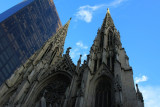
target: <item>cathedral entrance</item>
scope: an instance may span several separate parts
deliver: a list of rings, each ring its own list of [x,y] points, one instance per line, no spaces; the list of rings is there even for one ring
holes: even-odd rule
[[[98,84],[96,88],[96,94],[95,103],[95,107],[111,107],[111,85],[109,81],[105,78],[101,79],[98,83]]]
[[[36,103],[36,107],[62,107],[64,103],[65,99],[65,93],[67,89],[70,84],[70,80],[67,76],[63,75],[56,75],[58,76],[54,77],[54,79],[45,86],[40,92],[37,98]]]

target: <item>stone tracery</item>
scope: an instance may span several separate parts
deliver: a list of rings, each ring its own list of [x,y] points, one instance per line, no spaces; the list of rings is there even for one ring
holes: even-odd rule
[[[53,81],[43,88],[39,94],[37,98],[37,103],[35,104],[39,105],[40,104],[41,106],[39,107],[42,107],[42,105],[40,102],[41,102],[41,98],[44,97],[45,101],[44,103],[43,101],[43,105],[45,102],[46,106],[47,107],[49,107],[51,105],[53,107],[57,107],[55,106],[62,107],[65,99],[65,93],[67,89],[67,88],[70,84],[70,80],[69,78],[62,75],[60,75],[55,79],[53,79]]]

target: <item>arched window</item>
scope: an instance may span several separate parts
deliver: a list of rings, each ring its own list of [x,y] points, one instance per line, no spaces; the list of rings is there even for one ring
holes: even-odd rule
[[[102,62],[102,58],[100,58],[99,63],[99,68],[101,66]]]
[[[70,80],[67,76],[63,75],[58,75],[50,82],[49,82],[47,86],[46,86],[42,89],[37,97],[36,103],[36,107],[43,107],[44,104],[45,106],[46,107],[63,107],[63,106],[65,99],[65,93],[67,89],[67,88],[70,84]]]
[[[104,34],[105,33],[101,32],[101,38],[100,43],[100,47],[103,51],[104,39]]]
[[[110,57],[108,57],[107,60],[107,66],[110,67]]]
[[[94,65],[94,72],[96,72],[97,68],[97,60],[96,58]]]
[[[51,64],[55,56],[58,51],[58,47],[56,47],[54,51],[55,52],[52,52],[50,63]]]
[[[112,41],[113,35],[114,34],[110,31],[109,30],[108,39],[108,46],[113,44],[113,39]]]
[[[95,101],[95,107],[111,107],[111,85],[109,81],[110,80],[108,80],[104,78],[100,80],[96,88],[96,94],[95,98],[96,96]]]
[[[44,58],[51,49],[52,48],[52,44],[50,44],[45,52],[41,58],[42,60]]]

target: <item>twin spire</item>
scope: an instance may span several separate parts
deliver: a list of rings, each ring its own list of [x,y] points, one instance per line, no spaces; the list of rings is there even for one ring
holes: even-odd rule
[[[51,43],[53,39],[51,38],[54,38],[54,36],[58,36],[60,38],[64,38],[62,39],[58,42],[62,42],[60,43],[62,47],[63,45],[64,47],[64,44],[67,33],[70,22],[72,18],[70,18],[66,24],[61,28],[59,30],[53,37],[50,38],[52,39],[48,41]],[[114,24],[110,14],[109,8],[107,8],[107,13],[103,22],[102,27],[103,28],[105,28],[109,26],[114,26]],[[63,53],[62,51],[61,53]],[[62,50],[63,52],[63,49]]]

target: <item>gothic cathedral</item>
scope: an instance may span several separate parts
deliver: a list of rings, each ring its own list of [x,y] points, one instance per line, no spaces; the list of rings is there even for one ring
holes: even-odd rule
[[[90,50],[90,53],[87,58],[82,65],[81,62],[81,55],[76,66],[73,62],[69,54],[71,47],[68,48],[65,54],[63,54],[63,49],[68,28],[70,20],[62,27],[58,30],[56,34],[51,37],[47,42],[22,65],[16,70],[12,76],[1,85],[0,90],[0,107],[144,107],[143,98],[142,94],[139,90],[136,84],[136,91],[134,85],[132,68],[129,64],[129,59],[121,43],[120,39],[120,35],[115,26],[111,17],[109,10],[108,9],[100,30],[98,30],[97,35]]]

